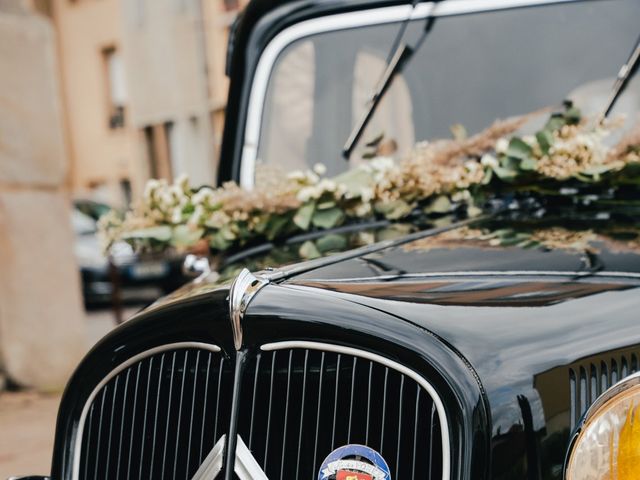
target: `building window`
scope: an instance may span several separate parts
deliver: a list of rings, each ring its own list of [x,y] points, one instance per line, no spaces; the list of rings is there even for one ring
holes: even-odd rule
[[[223,4],[224,10],[228,12],[231,11],[237,11],[239,8],[239,0],[223,0]]]
[[[120,52],[114,47],[104,48],[102,53],[105,67],[107,88],[107,92],[108,124],[111,129],[117,129],[125,126],[125,110],[127,98],[126,82],[123,61]]]
[[[33,0],[32,4],[35,11],[49,18],[53,18],[53,9],[52,0]]]
[[[153,178],[163,178],[171,181],[173,176],[172,173],[171,144],[170,144],[173,127],[173,122],[165,122],[167,123],[147,126],[143,130],[146,145],[150,176]]]

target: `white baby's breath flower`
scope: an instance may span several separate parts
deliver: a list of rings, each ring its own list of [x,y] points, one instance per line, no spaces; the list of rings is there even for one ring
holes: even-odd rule
[[[214,212],[206,219],[205,224],[206,226],[219,229],[228,224],[232,220],[223,210],[218,210]]]
[[[464,163],[465,168],[470,172],[473,173],[478,170],[479,166],[477,161],[473,160],[469,160]]]
[[[312,199],[317,199],[318,197],[316,188],[313,186],[309,186],[300,189],[296,195],[297,200],[303,203],[305,203]]]
[[[326,174],[327,170],[326,166],[324,164],[320,163],[316,163],[313,167],[313,171],[318,175],[322,176]]]
[[[497,153],[502,154],[506,153],[507,150],[509,145],[509,140],[505,138],[500,138],[496,143],[495,149]]]
[[[286,177],[290,180],[301,182],[301,181],[305,180],[306,176],[304,172],[299,170],[298,170],[290,172]]]
[[[486,167],[495,168],[499,166],[499,163],[497,159],[493,155],[489,154],[484,154],[481,158],[481,159],[480,163],[484,166]]]
[[[212,202],[215,195],[215,191],[211,188],[205,187],[202,188],[192,196],[191,201],[196,205],[206,204]]]
[[[384,156],[380,156],[373,159],[368,163],[373,171],[380,172],[386,172],[394,168],[395,162],[393,158]]]
[[[182,222],[183,213],[181,207],[177,207],[173,209],[171,216],[171,222],[175,224],[178,224]]]
[[[374,197],[374,190],[368,187],[364,187],[360,189],[360,197],[362,201],[367,203],[371,201]]]
[[[200,204],[196,204],[193,212],[189,218],[187,223],[190,225],[194,226],[198,226],[202,220],[203,217],[205,212],[204,207]]]
[[[175,186],[178,188],[183,192],[188,192],[190,189],[190,184],[188,175],[183,173],[177,177],[174,183],[174,187]]]
[[[317,184],[320,180],[319,176],[315,173],[312,171],[307,171],[306,174],[306,179],[309,184]]]
[[[328,179],[322,179],[317,185],[317,189],[324,192],[333,192],[337,189],[337,184],[332,180]]]
[[[355,207],[354,212],[356,216],[361,217],[366,217],[370,215],[372,211],[372,208],[370,203],[361,203]]]
[[[469,191],[465,189],[466,190],[462,190],[455,193],[451,196],[452,201],[456,202],[460,202],[469,200],[471,197],[471,195]]]

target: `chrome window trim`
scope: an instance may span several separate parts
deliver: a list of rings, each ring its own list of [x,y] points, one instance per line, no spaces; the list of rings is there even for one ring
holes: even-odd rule
[[[209,351],[215,353],[221,352],[221,348],[216,345],[198,342],[179,342],[177,343],[167,344],[144,351],[128,359],[110,372],[109,372],[93,390],[89,396],[83,407],[78,424],[73,452],[72,480],[79,480],[80,464],[80,457],[85,423],[90,407],[98,393],[112,378],[132,365],[146,358],[156,354],[170,350],[196,348]]]
[[[623,378],[609,388],[599,396],[591,406],[587,410],[581,423],[581,426],[586,424],[608,403],[619,395],[634,387],[640,385],[640,372],[636,372]]]
[[[450,480],[450,468],[451,454],[448,421],[442,400],[432,385],[423,377],[414,371],[403,365],[390,359],[374,353],[350,347],[320,342],[304,341],[284,341],[265,344],[260,347],[262,351],[271,351],[291,349],[303,349],[316,350],[349,355],[361,358],[378,363],[394,370],[412,379],[422,387],[431,397],[436,408],[441,426],[442,438],[442,449],[443,457],[442,461],[443,473],[442,480]]]
[[[591,280],[595,278],[600,278],[616,280],[640,280],[640,273],[619,271],[607,271],[591,272],[587,270],[577,271],[549,271],[527,270],[497,271],[466,271],[432,272],[391,275],[383,275],[372,277],[358,277],[331,279],[316,278],[310,277],[292,281],[290,285],[303,285],[313,282],[332,284],[357,282],[372,283],[380,281],[397,280],[418,280],[424,278],[454,278],[485,277],[489,279],[507,279],[511,277],[530,277],[534,280],[542,277],[576,280]]]
[[[434,9],[434,2],[419,3],[413,12],[411,5],[404,5],[324,16],[301,22],[283,30],[274,37],[262,52],[252,80],[241,156],[240,175],[240,186],[251,190],[255,182],[255,168],[266,93],[273,66],[283,50],[295,41],[316,34],[374,25],[400,22],[407,19],[416,20],[427,18]],[[513,8],[578,2],[583,0],[448,0],[439,4],[432,16],[441,17],[509,9]]]

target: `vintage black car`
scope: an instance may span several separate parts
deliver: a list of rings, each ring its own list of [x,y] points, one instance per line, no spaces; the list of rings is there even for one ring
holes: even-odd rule
[[[279,246],[268,244],[226,256],[217,268],[118,327],[91,350],[70,380],[59,409],[51,479],[382,479],[606,479],[612,462],[632,468],[616,478],[640,478],[639,437],[632,413],[625,443],[614,443],[610,434],[625,401],[638,401],[640,338],[640,220],[610,207],[581,210],[570,204],[498,208],[478,217],[440,225],[421,220],[362,224],[305,236]],[[274,168],[289,170],[324,162],[333,173],[349,168],[340,153],[402,31],[409,45],[429,26],[430,34],[385,95],[351,158],[360,158],[368,139],[385,129],[401,152],[418,139],[440,137],[461,118],[472,132],[514,112],[528,112],[572,95],[584,110],[600,108],[640,29],[640,6],[636,0],[578,1],[542,0],[447,0],[435,3],[392,0],[322,1],[252,1],[232,33],[228,67],[231,81],[220,176],[249,188]],[[325,238],[333,238],[321,258],[297,263],[294,243]],[[635,83],[618,105],[637,114],[638,90]]]

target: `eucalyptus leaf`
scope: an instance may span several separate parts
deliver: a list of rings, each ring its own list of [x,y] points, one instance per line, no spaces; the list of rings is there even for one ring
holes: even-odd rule
[[[430,204],[425,207],[424,211],[427,213],[448,213],[452,208],[452,204],[448,196],[444,195],[440,195],[433,200]]]
[[[521,160],[527,159],[531,156],[532,152],[532,148],[528,144],[518,137],[513,137],[510,141],[506,152],[507,156]]]
[[[172,227],[164,225],[166,226],[158,226],[134,230],[130,232],[125,232],[122,236],[123,240],[133,239],[132,240],[138,239],[145,240],[145,239],[154,240],[160,242],[169,242],[172,237]]]
[[[500,180],[507,182],[511,182],[515,180],[517,176],[517,172],[518,171],[502,167],[494,167],[493,172],[497,175]]]
[[[324,253],[332,251],[341,251],[347,249],[348,243],[346,236],[335,234],[329,234],[324,236],[323,236],[316,240],[315,244],[317,248],[320,252]]]
[[[272,240],[278,237],[285,228],[289,222],[289,218],[286,216],[277,216],[275,215],[270,218],[265,232],[268,239]]]
[[[550,149],[553,144],[554,139],[553,135],[550,131],[546,130],[541,130],[536,133],[536,138],[544,155],[548,154]]]
[[[196,244],[202,237],[204,233],[204,229],[194,228],[187,225],[178,225],[173,230],[173,235],[170,244],[177,248],[182,249],[190,247]]]
[[[318,258],[322,256],[321,252],[318,249],[313,241],[308,240],[303,243],[299,249],[299,254],[301,258],[309,260]]]
[[[532,171],[536,169],[537,165],[537,161],[534,157],[529,157],[524,159],[520,162],[520,169],[527,171]]]
[[[224,234],[219,231],[214,234],[210,236],[210,240],[209,243],[210,247],[214,250],[222,251],[226,250],[232,246],[233,242],[230,240],[225,238]]]
[[[376,210],[384,215],[388,219],[393,220],[401,218],[406,216],[411,213],[413,207],[405,201],[401,200],[396,200],[391,202],[380,203],[376,205]]]
[[[365,144],[366,147],[376,147],[383,139],[385,135],[384,136],[384,132],[381,133],[373,139]]]
[[[335,183],[344,187],[348,195],[352,197],[358,197],[363,189],[372,188],[374,184],[374,180],[371,173],[363,169],[352,169],[341,174],[334,178]]]
[[[309,202],[300,207],[297,212],[293,218],[293,222],[302,230],[305,231],[309,229],[313,215],[315,211],[315,202]]]
[[[344,217],[344,212],[340,208],[334,207],[334,208],[322,210],[317,210],[314,214],[312,220],[313,225],[319,228],[326,229],[334,228],[336,226],[340,224]]]

